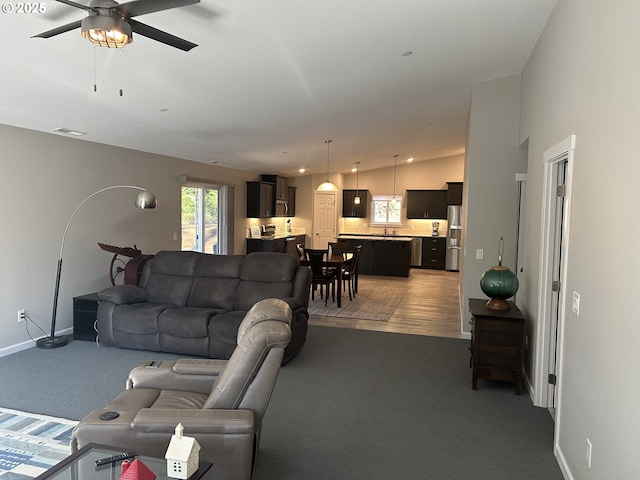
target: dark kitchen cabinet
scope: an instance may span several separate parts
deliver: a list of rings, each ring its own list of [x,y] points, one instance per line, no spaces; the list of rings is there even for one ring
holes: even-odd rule
[[[343,198],[342,217],[367,218],[367,206],[370,202],[368,190],[343,190]],[[361,201],[359,205],[354,204],[354,200],[357,193],[360,197]]]
[[[277,238],[273,239],[267,238],[260,239],[256,238],[246,238],[247,250],[247,254],[255,252],[264,252],[287,253],[297,256],[295,245],[300,244],[305,245],[305,235],[296,235],[283,238]]]
[[[282,177],[275,175],[267,175],[263,174],[261,177],[262,181],[271,183],[275,185],[274,196],[275,194],[274,200],[288,201],[288,178]]]
[[[247,183],[247,218],[269,218],[275,216],[274,187],[274,184],[267,182],[260,182],[252,181]]]
[[[463,187],[463,182],[447,182],[448,189],[447,190],[447,205],[462,205]]]
[[[274,212],[272,216],[281,217],[295,216],[291,213],[291,207],[289,204],[289,196],[290,192],[287,178],[274,175],[269,175],[263,174],[261,176],[262,182],[266,182],[273,185],[272,196],[273,196]]]
[[[446,219],[447,211],[447,190],[407,190],[407,219]]]
[[[422,268],[445,270],[446,251],[446,237],[424,237],[422,243],[423,250],[422,255]]]
[[[410,248],[411,242],[407,241],[393,240],[373,240],[362,238],[339,237],[338,241],[346,241],[348,244],[348,251],[352,252],[357,244],[362,246],[358,262],[358,269],[360,274],[367,275],[379,275],[408,277],[410,272]]]
[[[287,187],[288,193],[288,198],[287,203],[288,207],[287,216],[292,217],[296,216],[295,215],[296,205],[296,188],[298,187],[289,186]]]
[[[373,274],[391,276],[408,277],[410,272],[410,242],[389,240],[373,241],[371,257]]]

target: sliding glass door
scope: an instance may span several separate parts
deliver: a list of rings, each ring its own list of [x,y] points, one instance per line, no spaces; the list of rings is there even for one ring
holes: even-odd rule
[[[204,188],[192,186],[183,186],[181,198],[182,238],[182,250],[191,250],[206,253],[225,254],[227,249],[223,246],[221,225],[223,225],[221,210],[223,187],[212,187]]]

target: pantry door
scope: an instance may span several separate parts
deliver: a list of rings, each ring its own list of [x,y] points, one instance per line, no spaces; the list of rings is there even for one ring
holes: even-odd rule
[[[332,192],[328,193],[324,192],[315,192],[314,197],[314,214],[312,242],[313,248],[320,249],[324,249],[328,248],[328,243],[335,241],[336,235],[337,215],[336,208],[337,192]]]

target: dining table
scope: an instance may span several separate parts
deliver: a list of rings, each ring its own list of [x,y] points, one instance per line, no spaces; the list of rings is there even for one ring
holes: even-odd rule
[[[323,260],[323,267],[336,269],[337,287],[337,292],[336,297],[337,307],[341,309],[342,277],[342,273],[344,268],[349,265],[353,256],[353,252],[347,252],[347,253],[332,255]],[[305,259],[300,259],[300,265],[306,266],[310,266],[310,262]]]

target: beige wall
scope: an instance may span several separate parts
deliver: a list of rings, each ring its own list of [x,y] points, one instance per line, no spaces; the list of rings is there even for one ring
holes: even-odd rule
[[[520,75],[480,83],[473,86],[468,129],[467,147],[465,159],[465,195],[463,199],[463,256],[461,270],[461,294],[464,332],[470,332],[468,304],[468,298],[486,298],[479,285],[483,273],[498,263],[498,248],[500,237],[504,239],[503,265],[514,269],[515,262],[518,197],[516,174],[526,172],[526,149],[520,148],[518,136],[520,93]],[[483,259],[476,259],[477,249],[483,250]]]
[[[543,152],[574,133],[576,137],[567,259],[567,281],[563,289],[569,300],[564,311],[565,321],[561,331],[562,350],[557,417],[556,454],[567,478],[586,480],[639,478],[640,458],[637,454],[640,414],[636,404],[640,394],[636,332],[638,323],[637,278],[640,262],[634,246],[640,238],[638,216],[640,167],[637,134],[640,124],[640,63],[636,61],[640,39],[640,2],[628,0],[605,2],[597,0],[559,0],[522,74],[521,124],[520,141],[529,140],[528,183],[525,271],[529,272],[530,293],[522,297],[529,319],[534,322],[541,316],[537,308],[543,173]],[[572,312],[570,298],[573,290],[581,295],[580,316]],[[586,438],[593,444],[591,469],[586,464]]]
[[[429,160],[409,163],[405,161],[398,161],[396,172],[395,193],[403,199],[402,226],[397,229],[398,233],[426,234],[431,235],[431,220],[406,220],[406,190],[417,189],[431,189],[438,190],[447,188],[447,182],[458,182],[463,181],[464,162],[464,155],[458,155]],[[360,170],[358,174],[358,188],[369,190],[371,195],[379,195],[392,194],[394,187],[393,180],[394,176],[393,157],[390,161],[391,166],[372,170]],[[370,227],[372,210],[368,208],[368,219],[353,219],[347,218],[339,220],[339,232],[349,232],[376,231],[376,227]],[[343,189],[356,189],[356,175],[353,173],[343,176]],[[446,222],[440,222],[442,234],[446,234]],[[339,194],[339,217],[342,210],[342,198]],[[359,167],[364,169],[363,162]]]
[[[56,268],[64,227],[78,204],[91,193],[110,185],[135,185],[147,188],[158,196],[158,209],[141,211],[132,206],[136,191],[131,189],[121,189],[106,191],[93,198],[81,208],[70,227],[65,245],[57,325],[61,331],[72,326],[72,297],[96,291],[109,285],[108,272],[111,255],[97,247],[98,242],[119,246],[136,246],[145,253],[154,253],[161,249],[180,249],[180,174],[238,185],[235,190],[236,216],[245,217],[246,193],[245,181],[255,175],[234,170],[98,144],[44,133],[0,125],[1,160],[3,185],[0,190],[1,222],[4,233],[0,244],[4,262],[1,270],[0,309],[0,355],[4,348],[30,342],[23,323],[17,323],[17,309],[24,309],[36,323],[49,333]],[[244,253],[244,220],[236,220],[234,253]],[[41,331],[30,325],[31,336],[38,337]],[[174,232],[178,233],[178,240],[173,240]]]

